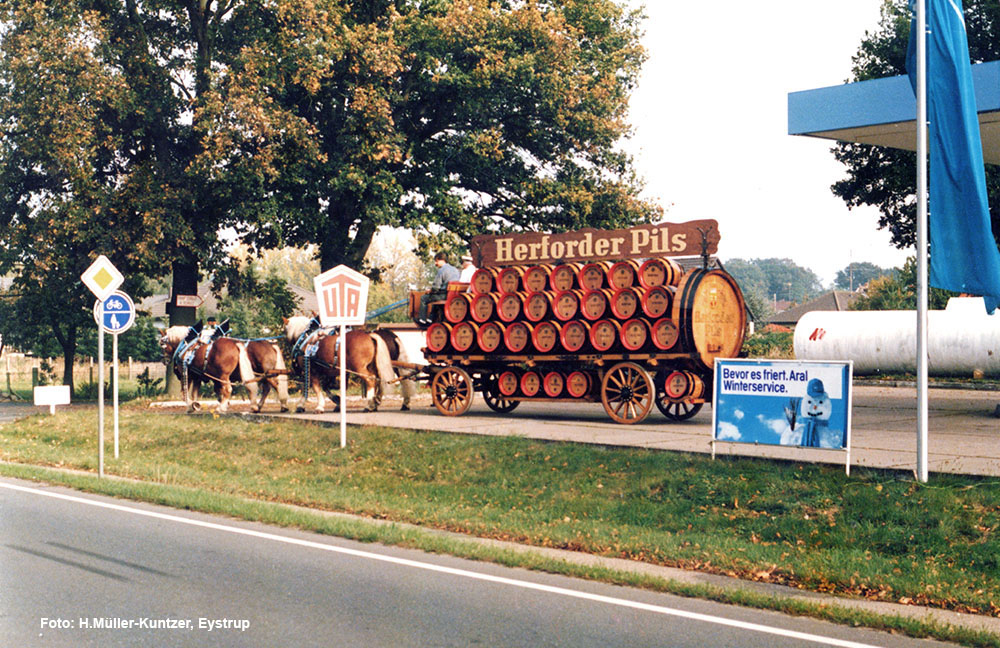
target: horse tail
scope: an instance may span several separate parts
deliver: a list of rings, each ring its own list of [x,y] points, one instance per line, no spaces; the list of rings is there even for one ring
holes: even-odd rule
[[[402,395],[405,404],[415,395],[416,389],[415,381],[407,378],[400,381]],[[398,361],[402,363],[409,363],[410,359],[406,347],[398,337],[393,334],[396,339],[396,343],[398,350]]]
[[[375,362],[377,372],[384,391],[390,387],[391,383],[388,382],[395,376],[388,348],[384,340],[379,335],[371,334],[370,336],[376,347]]]
[[[272,343],[272,347],[276,354],[275,366],[275,370],[281,372],[277,377],[279,402],[284,403],[288,401],[288,376],[286,372],[287,368],[283,357],[283,353],[279,345]]]
[[[241,380],[248,391],[250,395],[251,402],[256,401],[257,395],[257,388],[256,379],[245,343],[241,342],[236,343],[239,354],[239,368]]]

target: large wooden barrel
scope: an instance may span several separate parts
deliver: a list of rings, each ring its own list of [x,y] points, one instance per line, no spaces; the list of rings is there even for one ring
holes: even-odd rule
[[[525,268],[522,266],[509,266],[499,270],[496,280],[496,286],[498,291],[505,293],[515,293],[522,289],[522,279]]]
[[[581,290],[567,290],[556,293],[552,301],[551,311],[557,320],[562,321],[568,321],[576,318],[579,313]]]
[[[554,322],[548,321],[543,321],[530,326],[531,338],[533,348],[540,353],[551,353],[556,346],[559,340],[559,327]]]
[[[535,396],[539,393],[541,385],[541,377],[537,371],[530,370],[525,372],[521,375],[519,384],[521,392],[524,396],[531,397]]]
[[[567,264],[561,264],[553,267],[550,273],[550,287],[557,292],[572,290],[578,287],[577,276],[582,265],[578,263],[569,263]]]
[[[445,351],[450,345],[451,324],[440,322],[435,322],[428,327],[425,333],[426,346],[429,351],[433,353],[439,353]]]
[[[475,345],[477,331],[474,324],[467,321],[463,321],[453,325],[450,334],[450,342],[453,349],[459,353],[467,353]]]
[[[554,293],[548,292],[531,292],[524,297],[523,308],[523,312],[524,318],[531,322],[539,322],[545,319],[549,315],[552,301],[554,297]]]
[[[480,293],[478,294],[472,294],[471,302],[469,308],[469,315],[472,320],[479,323],[484,323],[492,319],[496,311],[496,305],[499,297],[499,293]]]
[[[680,346],[685,351],[694,353],[698,363],[706,370],[713,370],[714,358],[732,358],[738,355],[744,339],[746,324],[746,312],[744,299],[737,283],[729,274],[721,270],[695,269],[686,274],[677,288],[672,309],[671,319],[677,323],[680,333]]]
[[[565,379],[562,373],[555,371],[549,371],[543,376],[542,380],[543,390],[546,396],[553,398],[561,396],[565,386]]]
[[[476,294],[484,294],[492,292],[494,289],[496,277],[499,271],[497,268],[489,267],[484,267],[476,270],[472,275],[470,287],[472,292]]]
[[[570,396],[576,398],[581,398],[589,393],[592,382],[589,374],[582,371],[573,371],[566,376],[565,385],[566,393]]]
[[[476,342],[479,349],[486,353],[493,353],[499,348],[503,341],[503,328],[496,322],[485,322],[485,323],[472,325],[476,328]]]
[[[496,306],[496,310],[498,319],[506,323],[512,322],[518,319],[522,315],[523,303],[524,298],[523,293],[501,293],[498,298]]]
[[[525,270],[522,280],[526,291],[533,292],[543,292],[549,288],[549,278],[553,267],[547,264],[532,266]]]
[[[559,338],[562,347],[566,352],[575,353],[580,351],[589,343],[590,324],[577,320],[571,320],[560,325]]]
[[[643,314],[652,320],[655,320],[665,316],[669,316],[674,298],[675,287],[671,286],[655,286],[650,288],[641,290],[640,304]]]
[[[586,319],[590,321],[595,321],[601,319],[606,315],[609,305],[610,289],[599,289],[595,290],[588,290],[583,293],[580,299],[580,314]]]
[[[675,322],[668,318],[662,318],[652,321],[650,328],[650,339],[653,346],[660,351],[668,351],[674,348],[679,338],[679,331]]]
[[[626,287],[614,291],[611,296],[609,302],[611,312],[614,317],[621,320],[627,320],[632,318],[636,314],[639,309],[640,297],[638,289],[630,287]]]
[[[514,322],[509,324],[504,329],[503,336],[505,348],[512,353],[522,353],[528,345],[530,338],[530,332],[526,324],[522,322]]]
[[[647,323],[641,318],[633,318],[621,324],[620,335],[620,340],[622,345],[627,351],[634,352],[641,350],[646,346],[649,340],[649,328]]]
[[[678,285],[683,275],[683,271],[679,264],[670,258],[649,258],[640,265],[637,275],[639,285],[644,288],[651,288],[657,286]]]
[[[598,261],[584,264],[580,269],[577,276],[580,288],[584,290],[596,290],[607,286],[607,273],[611,265],[609,261]]]
[[[624,260],[613,263],[607,271],[609,286],[615,290],[632,287],[638,284],[638,272],[640,267],[637,261],[631,260]]]
[[[467,292],[449,291],[444,306],[444,314],[447,321],[454,324],[465,320],[469,317],[470,305],[472,299],[472,294]]]
[[[620,340],[621,324],[615,320],[605,319],[593,323],[590,328],[589,335],[589,341],[594,350],[601,352],[606,352],[618,345]]]

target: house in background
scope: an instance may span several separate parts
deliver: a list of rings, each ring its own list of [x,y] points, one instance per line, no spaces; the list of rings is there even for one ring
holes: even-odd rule
[[[835,290],[820,296],[813,300],[801,305],[793,307],[778,313],[767,320],[767,324],[785,327],[793,329],[801,317],[806,313],[814,311],[847,311],[850,305],[864,293]]]

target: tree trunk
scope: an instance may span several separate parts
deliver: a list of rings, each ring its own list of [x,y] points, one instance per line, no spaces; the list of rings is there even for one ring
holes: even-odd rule
[[[196,322],[196,307],[176,306],[177,295],[198,296],[198,266],[196,262],[189,262],[175,261],[172,267],[172,289],[170,301],[167,306],[167,311],[170,326],[180,325],[193,326]],[[181,393],[181,386],[172,369],[168,366],[166,374],[165,391],[170,396],[179,397]]]

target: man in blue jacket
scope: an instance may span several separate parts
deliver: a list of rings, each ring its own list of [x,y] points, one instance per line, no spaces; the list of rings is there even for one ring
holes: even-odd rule
[[[448,283],[452,281],[459,281],[460,271],[447,262],[447,256],[444,252],[440,252],[435,255],[435,264],[438,269],[429,291],[421,296],[417,323],[422,326],[429,324],[428,313],[428,304],[433,301],[445,300],[447,293]]]

